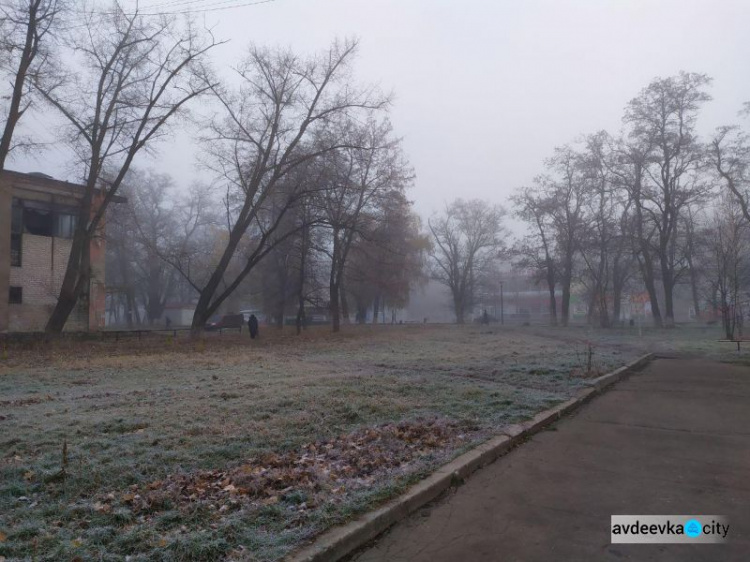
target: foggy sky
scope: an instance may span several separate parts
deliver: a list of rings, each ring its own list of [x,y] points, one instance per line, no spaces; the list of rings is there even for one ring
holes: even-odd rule
[[[458,195],[504,203],[514,189],[531,181],[555,146],[604,128],[615,134],[620,128],[623,108],[653,77],[673,75],[682,70],[706,73],[713,77],[712,100],[704,110],[698,128],[706,135],[719,125],[741,122],[737,114],[744,102],[750,100],[750,3],[746,0],[627,0],[494,0],[277,0],[272,3],[200,14],[218,38],[231,40],[214,54],[217,64],[236,64],[249,43],[288,46],[301,53],[326,48],[335,37],[358,37],[362,44],[355,74],[361,81],[374,82],[396,95],[391,117],[397,134],[404,136],[405,150],[418,176],[410,195],[424,218]],[[197,174],[191,167],[189,134],[161,145],[157,166],[185,185]],[[36,160],[16,159],[8,167],[25,171],[37,170],[74,181],[64,151],[51,151]],[[142,159],[135,166],[154,165]]]

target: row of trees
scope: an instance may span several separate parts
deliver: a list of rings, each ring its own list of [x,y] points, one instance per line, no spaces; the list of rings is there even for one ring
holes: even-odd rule
[[[404,307],[411,287],[422,277],[422,256],[426,241],[420,230],[420,223],[404,193],[411,174],[400,153],[400,142],[393,140],[374,148],[350,148],[332,151],[291,174],[258,210],[257,222],[250,230],[227,265],[225,279],[237,280],[233,288],[222,282],[219,305],[235,310],[259,304],[270,319],[281,327],[288,316],[296,315],[298,330],[306,323],[305,312],[309,307],[329,308],[335,331],[353,315],[362,322],[371,309],[374,322],[387,301],[391,307]],[[189,303],[199,295],[226,254],[232,226],[231,190],[221,202],[211,199],[211,189],[195,185],[188,198],[169,197],[171,179],[163,174],[133,172],[124,185],[129,204],[115,206],[108,227],[110,259],[109,287],[119,288],[128,320],[153,322],[162,318],[167,300]],[[393,137],[387,122],[362,124],[385,139]],[[147,318],[139,319],[134,311],[143,308]],[[246,267],[251,260],[256,260],[251,270]]]
[[[713,303],[715,310],[723,310],[725,319],[739,316],[737,310],[750,281],[741,275],[744,258],[744,223],[748,218],[748,167],[750,163],[747,137],[738,127],[722,127],[705,143],[699,137],[695,128],[702,105],[710,99],[707,90],[711,79],[705,75],[685,72],[673,77],[656,79],[628,103],[623,119],[624,129],[618,136],[602,131],[585,137],[576,143],[557,148],[531,186],[520,189],[512,199],[515,212],[529,227],[528,234],[513,247],[513,254],[520,264],[530,269],[549,291],[549,311],[553,323],[569,324],[571,288],[578,283],[585,289],[590,319],[605,327],[620,320],[620,302],[625,291],[647,293],[655,326],[674,326],[676,289],[679,284],[689,285],[696,314],[705,309],[704,302]],[[717,194],[723,193],[720,204],[715,204]],[[557,317],[559,293],[561,319]]]
[[[231,79],[219,80],[208,55],[220,42],[189,19],[127,11],[115,2],[107,11],[71,9],[63,0],[17,0],[4,10],[0,23],[4,32],[1,67],[11,86],[0,152],[0,166],[13,146],[16,127],[29,108],[54,109],[66,124],[60,137],[77,157],[85,190],[60,295],[46,330],[61,331],[77,302],[86,298],[91,276],[89,242],[100,233],[105,216],[111,215],[114,269],[132,317],[140,300],[150,321],[160,316],[168,297],[187,286],[198,296],[192,327],[197,332],[241,286],[255,286],[280,322],[293,302],[301,324],[305,304],[320,295],[322,272],[327,266],[327,289],[335,329],[349,317],[349,295],[353,296],[360,318],[372,302],[376,312],[386,299],[393,304],[403,302],[418,273],[423,239],[405,193],[413,175],[387,119],[388,97],[374,87],[359,85],[351,75],[357,44],[353,41],[335,42],[325,53],[303,58],[290,51],[251,47]],[[210,189],[197,187],[177,202],[168,176],[136,172],[132,165],[140,153],[150,151],[185,117],[198,99],[207,110],[192,115],[201,126],[205,165],[217,179]],[[131,203],[121,210],[111,204],[125,194]]]
[[[53,109],[65,124],[60,137],[76,157],[85,189],[62,288],[46,329],[60,332],[77,302],[86,298],[91,276],[89,248],[109,213],[122,240],[138,240],[137,244],[113,244],[122,287],[140,287],[125,297],[131,310],[139,298],[150,320],[158,317],[171,291],[193,291],[198,300],[192,327],[197,331],[243,286],[257,293],[279,323],[293,309],[302,325],[306,304],[327,301],[336,328],[353,314],[361,320],[368,309],[403,304],[421,269],[423,252],[430,248],[432,276],[449,287],[459,323],[496,278],[503,247],[502,208],[475,201],[457,201],[429,222],[430,245],[422,234],[405,193],[413,175],[387,119],[388,97],[374,87],[357,84],[351,73],[357,42],[336,42],[325,53],[305,58],[288,51],[251,47],[231,79],[219,80],[208,57],[219,42],[189,19],[125,11],[117,3],[107,10],[75,11],[62,0],[16,0],[2,8],[0,66],[7,91],[0,151],[0,170],[12,150],[35,147],[37,140],[16,133],[28,111]],[[619,320],[622,294],[644,287],[656,326],[674,325],[674,291],[679,284],[689,284],[697,313],[708,300],[731,316],[742,306],[744,224],[748,219],[749,138],[737,127],[722,127],[705,143],[696,134],[696,122],[711,80],[703,74],[685,73],[654,81],[626,106],[623,131],[618,136],[602,131],[555,150],[541,175],[511,199],[516,214],[529,225],[529,234],[513,246],[511,256],[548,288],[552,322],[568,324],[573,287],[584,286],[590,317],[604,327]],[[192,113],[202,130],[203,163],[217,179],[210,187],[196,187],[179,202],[172,198],[167,177],[135,173],[133,163],[141,153],[153,150],[200,99],[203,112]],[[111,204],[125,193],[133,203],[120,213]],[[721,205],[709,205],[720,186],[729,196]],[[735,271],[735,279],[718,276],[717,271]]]

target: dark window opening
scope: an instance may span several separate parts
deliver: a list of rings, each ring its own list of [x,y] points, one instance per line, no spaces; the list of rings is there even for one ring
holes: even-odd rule
[[[54,227],[53,214],[51,210],[35,208],[30,208],[26,207],[24,210],[23,220],[25,232],[33,235],[53,237]]]
[[[22,238],[21,234],[12,233],[11,236],[10,265],[14,267],[22,267]]]
[[[23,231],[23,207],[18,199],[14,199],[12,207],[11,226],[11,232],[14,234],[21,234]]]
[[[67,206],[58,206],[53,203],[37,201],[14,199],[12,213],[12,232],[20,235],[24,233],[40,236],[68,238],[73,238],[78,218],[78,208]]]
[[[15,287],[11,286],[9,290],[9,304],[22,304],[23,300],[22,295],[22,287]]]

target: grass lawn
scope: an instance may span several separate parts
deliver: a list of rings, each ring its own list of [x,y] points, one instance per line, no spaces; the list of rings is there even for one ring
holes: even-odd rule
[[[346,327],[341,335],[331,335],[323,328],[298,336],[265,332],[260,342],[236,335],[213,336],[197,341],[153,335],[141,342],[56,342],[10,346],[0,360],[0,560],[276,560],[325,529],[375,507],[443,463],[511,423],[530,418],[536,412],[568,398],[592,375],[609,371],[641,354],[639,346],[615,346],[605,338],[595,342],[591,364],[595,373],[584,374],[589,361],[586,337],[560,338],[560,332],[543,334],[534,329],[406,325],[373,327]]]
[[[655,329],[650,326],[642,327],[630,327],[615,329],[595,329],[584,326],[576,326],[565,328],[538,327],[532,331],[536,335],[569,342],[577,346],[589,341],[594,347],[606,349],[619,349],[625,351],[636,351],[640,353],[652,352],[658,355],[682,355],[702,357],[729,363],[747,364],[750,357],[750,341],[742,345],[741,352],[737,353],[736,345],[732,343],[719,342],[726,337],[720,325],[691,324],[693,325],[679,325],[671,329]]]

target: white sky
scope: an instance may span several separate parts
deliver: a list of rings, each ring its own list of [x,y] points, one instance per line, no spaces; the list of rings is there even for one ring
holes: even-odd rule
[[[736,123],[742,103],[750,100],[750,0],[461,0],[277,0],[271,3],[207,13],[203,16],[219,38],[231,40],[216,53],[216,63],[226,66],[237,62],[248,43],[288,46],[302,53],[324,48],[336,37],[357,36],[362,41],[356,76],[396,93],[392,119],[396,132],[405,138],[405,150],[418,176],[411,195],[420,214],[427,216],[453,197],[480,198],[503,204],[514,189],[531,181],[555,146],[602,128],[617,132],[624,105],[655,77],[671,75],[681,70],[704,72],[713,77],[712,100],[703,113],[699,128],[707,134],[717,125]],[[195,175],[188,133],[161,146],[158,166],[186,185]],[[75,180],[62,152],[51,151],[36,160],[18,159],[10,167],[24,171],[36,170]],[[196,0],[192,8],[220,0]],[[169,0],[147,0],[141,6]]]

